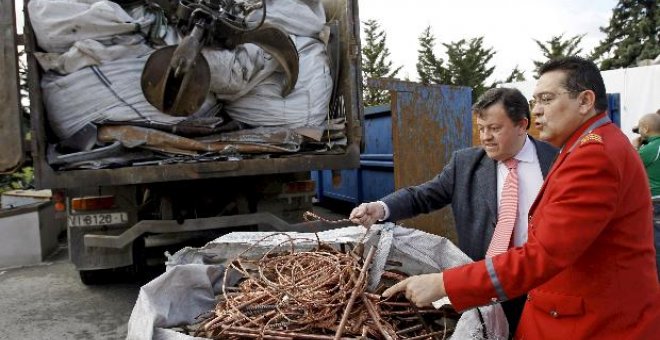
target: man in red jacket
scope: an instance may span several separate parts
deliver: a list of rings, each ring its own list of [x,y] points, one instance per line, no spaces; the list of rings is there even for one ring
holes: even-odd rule
[[[447,296],[457,311],[507,300],[529,292],[515,338],[528,339],[654,339],[660,335],[660,286],[655,270],[651,201],[649,187],[641,161],[625,135],[608,119],[605,86],[596,65],[579,57],[567,57],[550,61],[540,68],[540,76],[534,92],[533,111],[541,138],[562,149],[529,212],[528,242],[524,245],[475,263],[437,273],[410,277],[384,292],[385,298],[401,290],[411,302],[421,306]]]

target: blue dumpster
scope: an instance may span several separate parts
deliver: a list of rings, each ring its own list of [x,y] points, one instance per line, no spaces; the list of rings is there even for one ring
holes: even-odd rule
[[[333,199],[355,204],[377,200],[394,191],[397,185],[402,186],[418,184],[430,179],[442,169],[453,151],[470,145],[471,127],[471,92],[469,88],[440,85],[426,85],[415,83],[384,79],[369,85],[392,91],[392,106],[398,110],[393,117],[391,105],[384,105],[365,108],[364,131],[364,148],[360,157],[360,168],[341,170],[320,170],[312,173],[312,178],[316,183],[318,201]],[[398,164],[398,174],[393,162],[396,157],[402,160],[403,164]],[[395,141],[400,149],[394,158]]]
[[[620,93],[607,93],[608,105],[608,115],[611,120],[615,124],[619,127],[621,126],[620,119]]]
[[[312,178],[316,183],[316,196],[319,201],[329,198],[357,204],[363,202],[376,200],[394,191],[392,138],[391,119],[391,110],[389,104],[365,108],[364,133],[365,148],[360,157],[360,168],[356,169],[340,170],[333,175],[333,170],[321,170],[312,172]]]

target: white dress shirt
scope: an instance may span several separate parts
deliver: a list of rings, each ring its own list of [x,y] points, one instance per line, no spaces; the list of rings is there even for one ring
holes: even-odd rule
[[[518,204],[517,217],[513,233],[513,245],[517,247],[522,245],[527,241],[528,229],[528,212],[538,193],[543,183],[543,177],[535,146],[528,136],[521,150],[514,157],[518,162],[517,170],[518,174]],[[497,161],[497,205],[499,208],[504,183],[509,171],[502,161]]]

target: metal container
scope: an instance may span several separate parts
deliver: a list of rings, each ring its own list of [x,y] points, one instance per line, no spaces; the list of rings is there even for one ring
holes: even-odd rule
[[[392,95],[391,105],[375,107],[365,109],[365,150],[360,157],[360,168],[355,170],[343,170],[339,172],[324,171],[314,172],[313,177],[317,182],[317,196],[321,201],[327,198],[337,199],[357,204],[364,202],[377,200],[397,189],[423,183],[435,177],[449,161],[453,152],[472,145],[471,88],[440,85],[430,85],[386,79],[369,81],[369,86],[390,90]],[[456,240],[451,209],[448,207],[437,212],[402,221],[403,225],[419,229]]]
[[[328,198],[344,201],[356,204],[363,202],[376,200],[393,191],[394,187],[393,172],[394,167],[392,149],[391,111],[389,104],[365,108],[364,121],[364,151],[360,156],[360,167],[356,169],[351,169],[335,171],[327,170],[312,172],[312,178],[316,183],[317,198],[322,201]]]

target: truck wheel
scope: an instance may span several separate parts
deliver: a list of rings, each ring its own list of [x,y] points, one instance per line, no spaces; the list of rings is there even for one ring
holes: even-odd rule
[[[91,285],[97,285],[102,284],[107,282],[106,270],[80,270],[79,272],[80,278],[83,284],[90,286]]]

